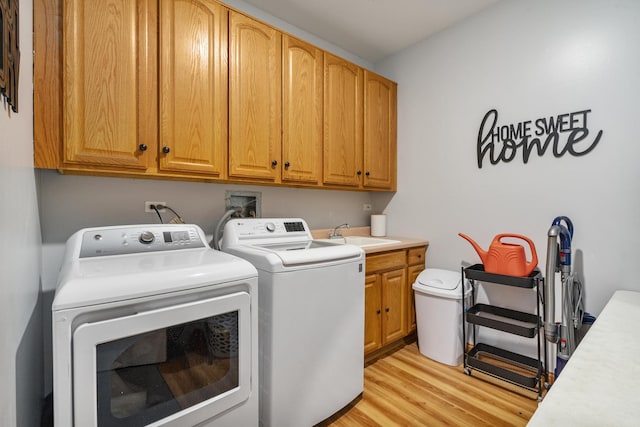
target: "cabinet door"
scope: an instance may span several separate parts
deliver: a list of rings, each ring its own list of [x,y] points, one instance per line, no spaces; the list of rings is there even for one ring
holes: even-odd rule
[[[408,326],[408,332],[412,332],[416,330],[415,298],[415,293],[412,288],[413,283],[414,283],[419,275],[425,268],[424,264],[420,265],[412,265],[408,267],[407,272],[407,278],[408,276],[407,285],[407,293],[408,308],[407,312]]]
[[[325,52],[324,89],[325,96],[324,109],[324,156],[323,179],[324,183],[359,187],[362,170],[362,146],[363,142],[362,125],[363,109],[362,105],[363,81],[363,70],[354,64]]]
[[[363,186],[368,187],[387,189],[394,189],[396,184],[396,150],[397,84],[371,72],[365,70],[364,113],[364,177]]]
[[[364,350],[365,354],[380,348],[382,344],[382,337],[381,333],[382,323],[382,316],[381,312],[382,300],[382,290],[380,280],[380,276],[376,274],[365,275],[365,315],[364,338]]]
[[[407,286],[408,316],[408,332],[410,333],[416,330],[415,301],[415,293],[412,288],[413,283],[415,282],[419,274],[425,269],[426,259],[426,246],[421,246],[408,249],[407,254],[407,261],[409,265],[407,270],[408,274]]]
[[[323,51],[314,46],[283,34],[283,102],[282,167],[282,181],[291,181],[311,183],[320,183],[322,162],[323,92]]]
[[[278,182],[280,178],[281,137],[281,33],[274,29],[239,13],[231,11],[229,15],[229,35],[230,39],[229,66],[229,176],[236,178],[253,178]]]
[[[62,49],[62,0],[33,0],[33,24],[34,28],[33,39],[34,60],[33,67],[33,95],[34,161],[34,167],[39,168],[55,169],[61,167],[62,143],[62,64],[60,60]]]
[[[160,170],[168,171],[205,173],[209,176],[223,176],[226,163],[227,127],[227,9],[219,4],[208,0],[163,0],[161,4],[160,29]]]
[[[156,33],[156,4],[150,0],[63,0],[63,160],[66,164],[144,170],[155,162],[157,115],[155,39],[146,35]]]
[[[383,310],[383,325],[382,330],[383,340],[383,344],[400,339],[407,335],[406,288],[406,269],[403,268],[383,273],[381,275]]]

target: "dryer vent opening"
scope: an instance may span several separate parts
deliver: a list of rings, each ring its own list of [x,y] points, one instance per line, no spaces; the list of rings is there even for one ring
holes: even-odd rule
[[[257,218],[261,217],[261,192],[231,191],[226,191],[225,196],[225,203],[226,211],[233,210],[236,212],[232,217],[239,218]]]

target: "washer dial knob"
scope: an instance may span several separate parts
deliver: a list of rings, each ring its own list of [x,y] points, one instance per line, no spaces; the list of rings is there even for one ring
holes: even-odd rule
[[[276,229],[276,227],[274,223],[270,222],[268,223],[266,223],[265,226],[266,230],[270,232],[274,232]]]
[[[152,244],[155,238],[154,234],[150,231],[145,231],[141,233],[139,237],[139,241],[144,244]]]

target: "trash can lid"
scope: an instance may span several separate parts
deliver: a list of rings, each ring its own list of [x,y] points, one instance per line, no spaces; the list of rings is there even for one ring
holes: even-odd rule
[[[462,283],[461,273],[453,271],[433,268],[428,268],[420,273],[412,287],[414,290],[433,295],[449,298],[461,299],[462,296],[460,287]],[[469,289],[465,289],[465,294],[469,293]]]

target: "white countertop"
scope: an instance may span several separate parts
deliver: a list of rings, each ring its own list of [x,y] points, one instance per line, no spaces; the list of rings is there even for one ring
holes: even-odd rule
[[[616,291],[582,341],[568,362],[529,422],[528,426],[578,426],[582,427],[635,426],[640,425],[640,391],[637,387],[640,383],[640,292],[624,291]]]

